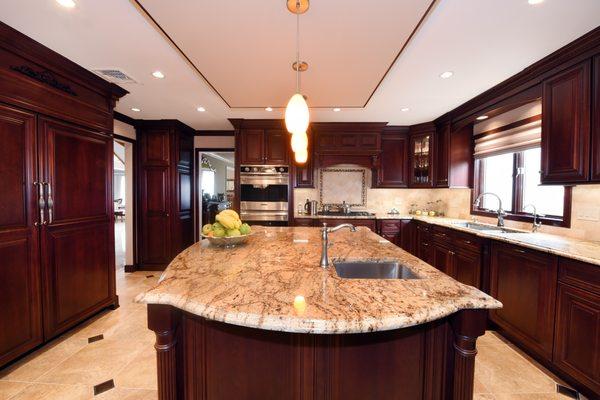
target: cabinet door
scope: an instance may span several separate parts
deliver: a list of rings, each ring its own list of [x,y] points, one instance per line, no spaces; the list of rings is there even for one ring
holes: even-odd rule
[[[407,186],[408,170],[408,138],[406,135],[392,134],[382,136],[381,143],[382,150],[380,158],[380,164],[377,170],[377,175],[376,187],[402,188]]]
[[[503,308],[490,311],[490,318],[502,328],[507,335],[547,360],[551,360],[553,344],[557,272],[557,258],[553,256],[516,246],[494,243],[492,247],[490,272],[491,276],[491,296],[503,303]]]
[[[264,163],[270,165],[288,165],[289,161],[288,152],[289,147],[288,144],[291,139],[291,135],[285,131],[281,130],[265,130],[265,141],[264,148],[265,158]]]
[[[43,181],[48,204],[48,224],[43,226],[42,247],[44,294],[44,330],[46,338],[54,336],[86,318],[102,308],[115,302],[114,233],[112,210],[112,177],[113,141],[109,137],[68,124],[47,119],[40,119],[40,163],[43,169]]]
[[[481,255],[474,252],[458,250],[453,255],[452,265],[454,274],[453,277],[460,282],[477,288],[481,288]]]
[[[401,248],[406,251],[414,255],[418,252],[415,251],[414,245],[416,236],[416,229],[415,222],[411,220],[402,220],[400,227],[400,234]]]
[[[556,341],[554,351],[554,363],[564,372],[582,382],[596,393],[600,393],[600,295],[572,287],[565,284],[559,284],[556,329]]]
[[[295,218],[294,221],[294,226],[305,227],[310,227],[314,226],[314,221],[316,220],[309,218]]]
[[[240,134],[241,136],[241,164],[263,164],[265,158],[264,139],[264,130],[260,129],[243,129]]]
[[[401,220],[378,220],[378,230],[379,234],[387,240],[393,243],[398,246],[402,245],[401,244]]]
[[[410,147],[409,152],[410,156],[409,179],[409,187],[432,187],[432,155],[433,135],[429,133],[427,134],[410,135]]]
[[[0,105],[0,196],[2,200],[0,206],[0,319],[4,325],[0,332],[0,367],[8,362],[36,346],[42,342],[42,329],[39,251],[39,231],[40,216],[37,204],[39,186],[34,184],[38,179],[36,167],[37,152],[36,148],[35,115]]]
[[[454,277],[454,272],[452,266],[452,261],[454,252],[445,247],[438,244],[434,242],[432,245],[432,265],[439,270],[452,277]]]
[[[591,100],[590,96],[591,62],[587,61],[560,73],[543,82],[542,105],[542,128],[541,159],[542,167],[541,182],[549,184],[586,182],[589,177],[590,129],[590,112]]]
[[[592,128],[592,142],[591,179],[595,182],[600,182],[600,54],[594,58],[594,76],[593,99]]]
[[[441,188],[445,188],[449,187],[449,161],[450,139],[450,133],[451,125],[449,122],[437,127],[435,144],[436,142],[435,163],[435,186]]]

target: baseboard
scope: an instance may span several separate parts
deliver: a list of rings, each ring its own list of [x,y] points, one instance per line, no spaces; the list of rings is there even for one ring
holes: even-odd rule
[[[126,265],[128,264],[124,265],[124,270],[127,274],[128,273],[134,272],[138,270],[136,266],[137,265]]]

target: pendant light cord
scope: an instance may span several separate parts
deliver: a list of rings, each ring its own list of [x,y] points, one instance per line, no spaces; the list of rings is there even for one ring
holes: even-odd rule
[[[296,36],[296,70],[297,74],[296,81],[296,92],[300,94],[300,59],[299,54],[300,38],[299,40],[300,32],[300,1],[298,0],[296,2],[297,29]]]

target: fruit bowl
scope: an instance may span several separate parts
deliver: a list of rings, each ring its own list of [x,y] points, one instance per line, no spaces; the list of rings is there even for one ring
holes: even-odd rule
[[[209,236],[202,234],[201,236],[209,241],[211,245],[229,248],[245,243],[248,239],[253,233],[248,234],[239,236],[234,236],[226,237],[228,236],[220,237]]]

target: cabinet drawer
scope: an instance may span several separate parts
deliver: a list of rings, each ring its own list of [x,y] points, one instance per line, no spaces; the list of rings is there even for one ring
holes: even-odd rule
[[[434,226],[431,228],[432,238],[433,240],[447,246],[451,246],[452,233],[448,229],[438,226]]]
[[[481,239],[473,235],[457,231],[452,232],[453,239],[453,243],[459,250],[463,250],[462,249],[479,253],[481,250]]]
[[[564,258],[559,258],[559,280],[563,283],[568,283],[596,293],[596,294],[600,294],[600,266],[596,266],[575,260]]]
[[[314,226],[314,219],[306,218],[298,218],[294,219],[294,225],[297,226],[310,227]]]
[[[401,224],[401,220],[380,220],[379,222],[380,230],[381,232],[390,233],[395,233],[399,232]]]

